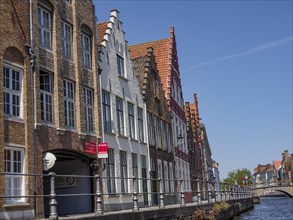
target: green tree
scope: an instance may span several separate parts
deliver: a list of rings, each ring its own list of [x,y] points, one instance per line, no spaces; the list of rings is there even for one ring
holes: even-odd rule
[[[252,175],[249,169],[244,168],[242,169],[237,169],[236,171],[232,171],[228,172],[227,178],[224,179],[223,182],[231,184],[233,184],[237,183],[238,185],[242,185],[245,178],[247,175],[247,180],[250,181],[252,180]]]

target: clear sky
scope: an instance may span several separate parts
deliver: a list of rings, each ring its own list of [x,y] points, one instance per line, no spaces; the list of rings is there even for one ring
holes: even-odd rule
[[[228,172],[236,169],[247,168],[252,171],[258,164],[272,163],[273,160],[281,160],[281,153],[287,148],[292,154],[292,92],[292,64],[293,60],[292,53],[292,26],[292,1],[169,1],[125,1],[95,0],[96,14],[99,22],[108,21],[111,9],[118,9],[126,36],[129,45],[161,39],[169,37],[169,27],[174,25],[175,31],[183,91],[185,101],[193,102],[193,94],[197,92],[198,98],[200,115],[206,127],[213,158],[219,163],[221,178],[225,178]]]

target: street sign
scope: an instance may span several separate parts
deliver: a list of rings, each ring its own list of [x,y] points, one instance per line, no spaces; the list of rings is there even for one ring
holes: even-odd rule
[[[96,148],[96,143],[88,142],[86,141],[84,146],[84,150],[86,153],[95,154],[97,153]]]
[[[108,143],[99,143],[98,146],[98,158],[108,158]]]

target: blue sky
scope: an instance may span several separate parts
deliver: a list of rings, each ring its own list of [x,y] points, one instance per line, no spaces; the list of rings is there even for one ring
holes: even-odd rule
[[[174,25],[175,31],[183,91],[185,101],[193,102],[193,92],[198,94],[200,116],[205,124],[214,159],[219,163],[221,178],[225,178],[228,172],[240,168],[247,168],[251,170],[259,164],[270,163],[274,160],[280,160],[283,150],[288,149],[292,154],[292,111],[292,64],[293,60],[292,53],[293,28],[292,19],[292,1],[122,1],[97,0],[93,2],[96,7],[96,14],[99,22],[108,21],[111,9],[117,8],[120,12],[120,17],[129,45],[165,38],[169,36],[169,27]]]

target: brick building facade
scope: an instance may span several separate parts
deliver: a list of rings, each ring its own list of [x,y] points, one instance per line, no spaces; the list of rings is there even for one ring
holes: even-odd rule
[[[152,48],[148,48],[145,52],[144,56],[133,59],[134,67],[135,71],[140,83],[141,92],[146,103],[147,117],[147,125],[148,141],[150,160],[150,177],[152,178],[151,191],[153,192],[151,200],[153,205],[158,205],[158,194],[155,194],[159,188],[157,179],[161,178],[165,180],[163,184],[167,199],[165,200],[167,204],[174,203],[176,199],[174,195],[175,190],[174,185],[174,149],[172,139],[171,114],[167,105],[167,100],[166,100],[158,71],[155,57]]]
[[[1,20],[6,20],[5,24],[1,22],[1,40],[6,43],[1,44],[0,66],[5,76],[0,78],[0,100],[5,98],[4,105],[0,103],[0,118],[1,122],[0,133],[0,163],[1,172],[6,172],[5,179],[1,176],[0,192],[9,196],[49,194],[49,179],[45,177],[36,177],[28,176],[16,178],[8,175],[13,172],[30,174],[35,173],[39,174],[51,172],[58,174],[72,174],[93,175],[96,171],[92,170],[89,164],[96,159],[96,154],[85,153],[85,145],[89,143],[96,144],[101,136],[100,119],[100,97],[97,55],[97,45],[95,10],[92,1],[56,0],[46,1],[42,0],[36,1],[7,1],[1,2]],[[41,216],[48,215],[48,199],[40,197],[36,199],[28,198],[8,198],[0,200],[2,215],[22,217],[32,215]],[[70,214],[94,211],[94,205],[90,196],[82,196],[73,204],[69,204],[70,197],[60,197],[58,201],[60,205],[59,214]],[[57,193],[92,193],[93,183],[90,179],[75,178],[74,188],[65,182],[55,188]],[[56,158],[56,164],[48,171],[43,171],[43,155],[48,152],[53,153]],[[31,48],[35,58],[35,67],[31,69],[29,57],[25,50],[25,45]],[[16,164],[20,165],[16,171],[12,164]],[[59,183],[64,180],[60,177]],[[5,83],[3,88],[3,79]]]

